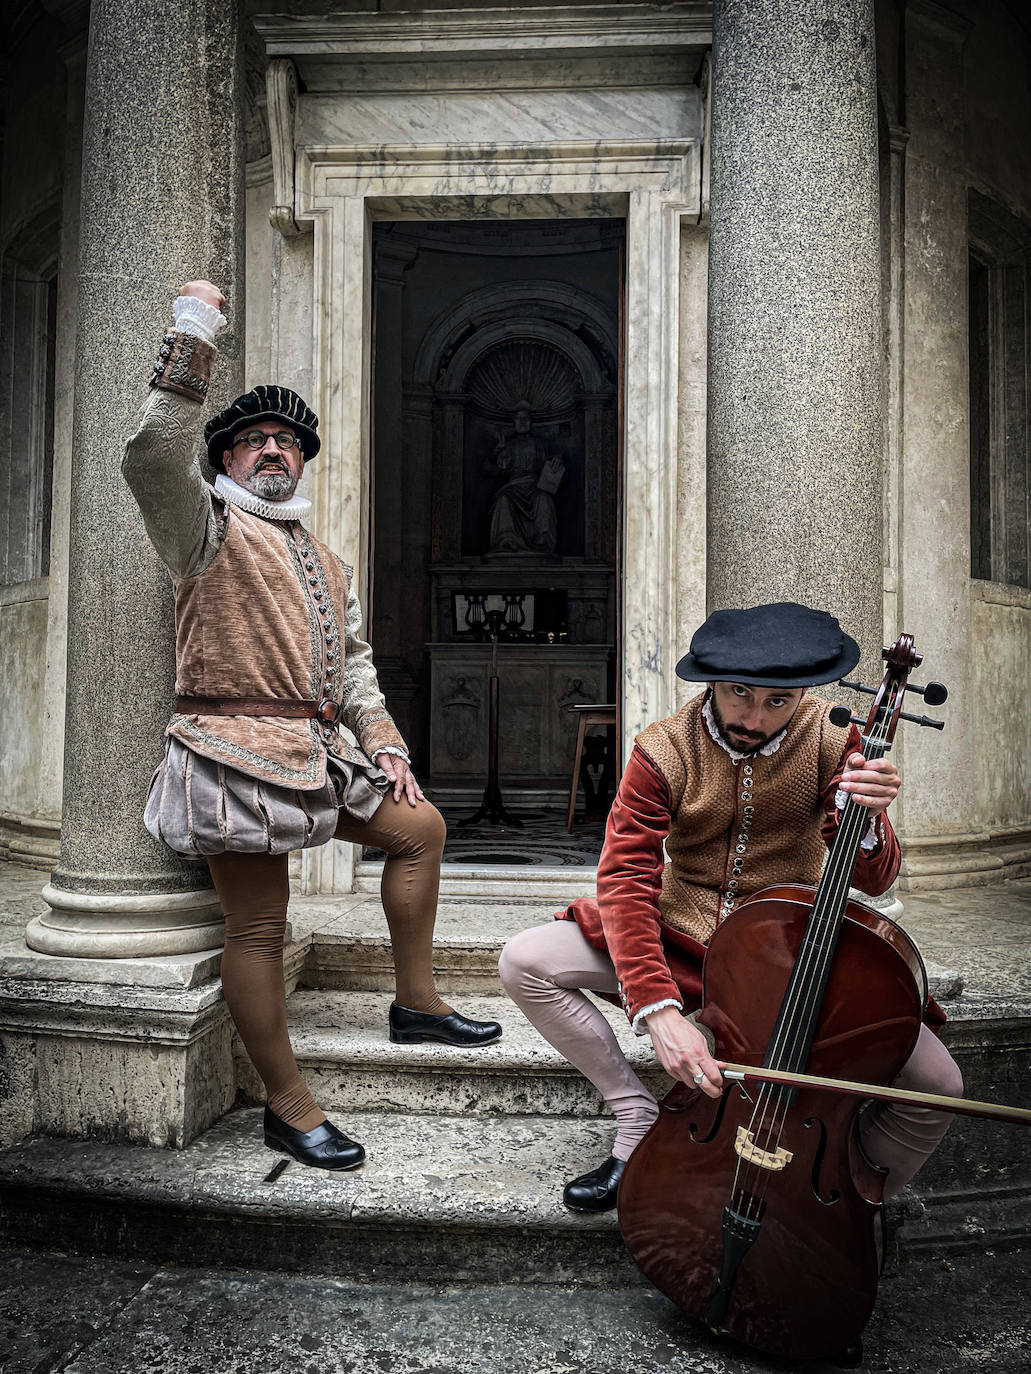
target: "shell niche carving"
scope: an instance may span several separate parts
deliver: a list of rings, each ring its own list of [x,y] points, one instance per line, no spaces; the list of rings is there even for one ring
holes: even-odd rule
[[[536,421],[546,420],[572,410],[582,389],[579,373],[562,351],[540,340],[514,339],[497,344],[486,351],[471,369],[466,384],[472,405],[482,414],[492,417],[509,417],[519,405],[528,404]]]

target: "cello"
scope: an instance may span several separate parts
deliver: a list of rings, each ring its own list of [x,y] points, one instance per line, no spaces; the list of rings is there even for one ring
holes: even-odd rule
[[[816,1074],[846,1088],[858,1076],[877,1086],[893,1083],[915,1047],[927,998],[926,974],[919,953],[903,930],[879,912],[849,898],[849,883],[869,817],[865,808],[848,797],[818,888],[788,884],[767,888],[747,899],[713,932],[704,961],[702,1007],[692,1019],[714,1037],[716,1058],[735,1062],[734,1082],[717,1100],[678,1082],[661,1103],[658,1119],[631,1156],[619,1185],[619,1221],[627,1247],[640,1268],[658,1289],[714,1332],[776,1355],[804,1358],[832,1356],[857,1342],[874,1306],[883,1250],[883,1172],[864,1158],[854,1126],[863,1101],[846,1091],[835,1095],[810,1084]],[[902,718],[941,728],[942,723],[902,712],[909,673],[922,661],[905,633],[883,653],[888,669],[875,697],[864,726],[861,751],[868,760],[884,756]],[[926,701],[936,706],[948,695],[939,683],[927,685]],[[830,715],[837,725],[856,718],[841,706]],[[769,1079],[744,1086],[749,1065]]]

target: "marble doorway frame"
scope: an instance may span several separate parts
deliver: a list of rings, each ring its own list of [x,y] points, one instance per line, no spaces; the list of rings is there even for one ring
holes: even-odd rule
[[[324,437],[322,456],[312,479],[316,533],[334,548],[354,551],[362,598],[367,592],[371,499],[371,401],[372,223],[379,219],[623,218],[626,222],[623,356],[622,743],[625,752],[644,725],[675,710],[676,551],[681,223],[699,220],[699,146],[691,140],[638,143],[473,146],[313,147],[296,149],[296,221],[314,230],[313,331],[313,391]],[[350,892],[354,885],[354,847],[333,843],[303,856],[302,885],[307,892]]]

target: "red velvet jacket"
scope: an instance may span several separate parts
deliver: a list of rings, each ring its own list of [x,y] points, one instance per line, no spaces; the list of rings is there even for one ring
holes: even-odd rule
[[[608,951],[619,979],[621,1001],[632,1024],[662,1005],[673,1004],[688,1012],[701,1005],[701,969],[706,946],[661,921],[658,904],[665,861],[663,843],[671,828],[671,798],[667,782],[643,750],[635,745],[609,816],[597,881],[597,899],[581,898],[556,917],[575,920],[591,946]],[[900,847],[885,812],[881,814],[875,848],[859,853],[852,883],[872,896],[886,891],[896,876],[900,865]],[[821,795],[825,817],[821,832],[828,847],[834,842],[839,816],[834,801],[846,757],[860,748],[859,732],[852,727],[836,774]],[[791,836],[785,836],[783,882],[795,881],[791,868]],[[938,1007],[930,1002],[927,1019],[933,1026],[945,1020]]]

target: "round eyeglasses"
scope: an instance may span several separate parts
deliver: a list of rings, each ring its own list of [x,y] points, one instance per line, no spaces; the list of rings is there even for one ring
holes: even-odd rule
[[[255,451],[262,448],[273,438],[281,449],[289,449],[295,446],[300,447],[300,441],[298,436],[291,432],[285,431],[269,434],[255,430],[238,436],[233,440],[233,445],[244,442]]]

